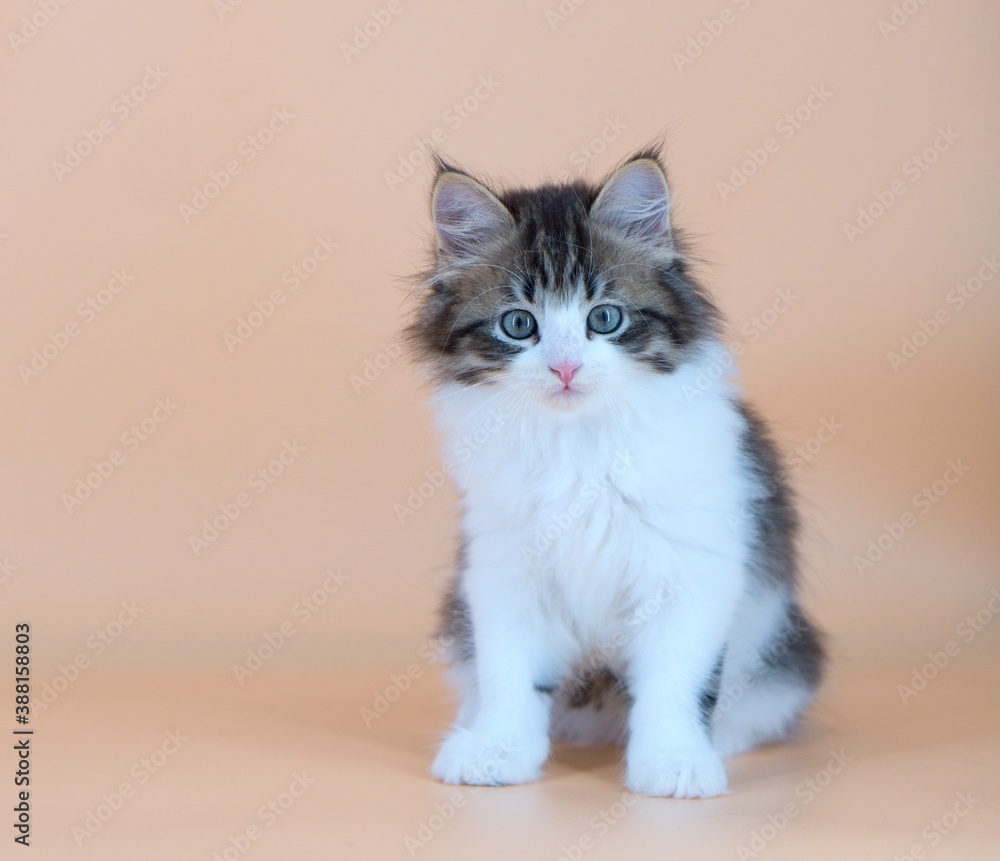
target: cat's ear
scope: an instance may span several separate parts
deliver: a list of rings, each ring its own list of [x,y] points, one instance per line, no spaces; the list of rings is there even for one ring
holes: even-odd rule
[[[640,154],[617,169],[604,183],[590,211],[591,216],[596,222],[635,238],[654,242],[670,236],[670,194],[665,173],[659,162],[653,155]]]
[[[442,169],[438,175],[433,189],[431,206],[438,248],[443,255],[451,257],[473,257],[483,248],[503,236],[514,224],[512,215],[500,200],[482,184],[466,174],[448,169]]]

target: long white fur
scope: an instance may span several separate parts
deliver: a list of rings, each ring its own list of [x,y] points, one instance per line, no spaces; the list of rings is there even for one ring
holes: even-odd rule
[[[633,701],[627,715],[626,783],[635,793],[699,798],[725,792],[726,778],[720,755],[741,750],[788,723],[792,705],[778,702],[773,716],[761,691],[749,691],[744,705],[764,711],[750,727],[732,723],[735,711],[720,722],[721,743],[714,744],[700,714],[699,696],[727,641],[753,650],[773,627],[760,619],[760,609],[776,612],[775,594],[749,594],[746,565],[749,548],[746,502],[758,492],[740,454],[743,420],[734,404],[735,384],[717,371],[729,364],[725,346],[715,342],[671,375],[650,372],[604,339],[585,337],[587,307],[577,299],[546,305],[538,319],[541,341],[515,358],[491,385],[443,385],[434,402],[455,480],[463,496],[463,530],[468,546],[463,585],[475,632],[475,664],[455,670],[462,700],[458,723],[441,747],[431,773],[452,783],[518,783],[536,779],[548,754],[553,698],[535,687],[564,677],[577,662],[598,650],[612,667],[626,668]],[[572,384],[578,393],[566,397],[550,367],[566,360],[582,364]],[[558,719],[564,734],[586,735],[563,716]]]

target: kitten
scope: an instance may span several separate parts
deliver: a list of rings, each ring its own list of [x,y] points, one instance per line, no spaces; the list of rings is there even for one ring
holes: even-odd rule
[[[795,510],[767,429],[726,375],[732,358],[720,338],[720,314],[690,272],[682,241],[670,222],[670,192],[657,148],[636,153],[598,187],[580,182],[510,190],[495,189],[440,161],[431,203],[436,245],[408,336],[434,383],[436,415],[446,441],[448,468],[463,497],[458,574],[445,598],[441,633],[450,639],[451,674],[462,699],[457,721],[435,758],[430,772],[447,783],[514,785],[539,778],[553,739],[592,744],[624,743],[627,788],[641,795],[709,798],[727,791],[723,758],[787,735],[813,697],[824,665],[820,637],[796,602]]]

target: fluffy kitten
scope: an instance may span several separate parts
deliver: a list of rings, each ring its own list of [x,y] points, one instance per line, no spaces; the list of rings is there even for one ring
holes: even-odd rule
[[[462,496],[461,548],[457,575],[444,603],[442,633],[452,638],[450,671],[462,697],[459,714],[430,771],[448,783],[515,784],[538,779],[553,739],[626,745],[626,786],[637,794],[706,798],[726,791],[725,757],[786,735],[815,693],[824,661],[819,636],[796,602],[795,512],[774,445],[726,373],[732,360],[719,336],[719,313],[690,272],[681,241],[670,222],[670,194],[658,150],[636,153],[598,187],[580,183],[507,190],[492,188],[459,169],[440,162],[432,199],[436,244],[409,336],[435,384],[435,411],[446,442],[447,467]]]

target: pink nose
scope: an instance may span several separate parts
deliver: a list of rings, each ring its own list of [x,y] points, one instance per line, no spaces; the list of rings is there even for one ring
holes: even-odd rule
[[[564,386],[568,387],[574,376],[581,366],[580,363],[565,362],[550,366],[550,370],[559,377]]]

